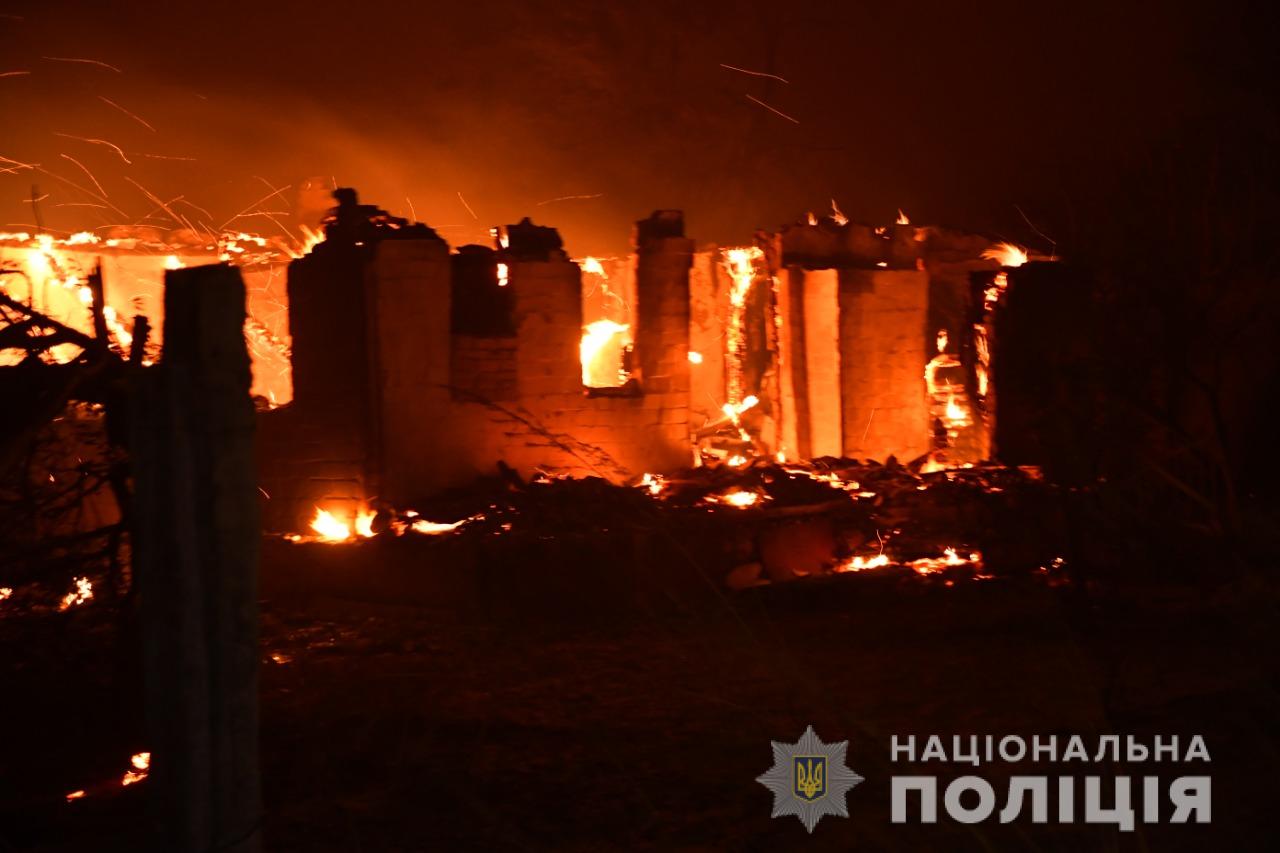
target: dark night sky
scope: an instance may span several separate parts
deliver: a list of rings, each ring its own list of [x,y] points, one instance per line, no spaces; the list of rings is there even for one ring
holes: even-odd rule
[[[78,205],[95,200],[46,174],[0,174],[0,216],[5,228],[31,223],[30,186],[39,182],[46,225],[69,230],[139,219],[154,208],[126,175],[166,200],[178,196],[191,218],[217,227],[276,187],[330,175],[398,214],[413,210],[455,244],[480,239],[487,226],[527,215],[560,228],[573,255],[623,250],[633,221],[657,207],[683,207],[692,237],[742,243],[757,226],[773,226],[836,201],[856,221],[888,222],[902,206],[916,222],[953,224],[1036,243],[1014,205],[1039,222],[1060,222],[1081,180],[1101,180],[1206,107],[1250,62],[1252,23],[1243,12],[1110,3],[1039,4],[558,2],[205,4],[6,2],[0,9],[0,72],[30,71],[0,78],[1,154],[93,188],[68,154],[89,168],[121,213]],[[263,216],[232,223],[265,233],[276,227]],[[122,148],[131,165],[108,147],[56,134],[108,140]],[[721,68],[721,63],[778,75],[787,83]],[[54,61],[42,57],[91,58],[117,67]],[[155,127],[150,130],[100,99],[110,99]],[[750,94],[796,119],[789,121],[746,99]],[[274,200],[264,207],[293,222],[288,206]]]

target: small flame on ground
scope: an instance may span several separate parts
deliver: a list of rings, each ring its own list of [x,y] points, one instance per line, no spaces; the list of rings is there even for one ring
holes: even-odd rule
[[[127,786],[144,780],[148,775],[151,753],[147,752],[136,753],[131,758],[132,769],[128,770],[123,776],[121,782],[122,786]]]
[[[955,547],[944,548],[943,556],[920,558],[901,564],[922,576],[936,574],[947,568],[970,565],[976,567],[981,567],[982,557],[978,551],[971,552],[966,556],[961,556]],[[873,556],[854,556],[843,565],[837,568],[836,572],[855,572],[881,568],[896,564],[887,555],[882,552]]]
[[[69,802],[86,797],[86,792],[82,789],[73,791],[65,795],[65,799]]]
[[[854,572],[883,567],[889,565],[890,561],[887,555],[882,553],[877,555],[869,557],[861,556],[854,556],[841,568],[837,571],[848,572]]]
[[[463,519],[455,522],[447,523],[434,522],[424,519],[420,519],[410,524],[410,529],[414,532],[429,535],[435,535],[455,531],[469,519]]]
[[[665,478],[661,475],[656,475],[649,473],[645,473],[639,482],[639,486],[646,489],[651,496],[657,496],[662,492],[666,485]]]
[[[738,489],[719,495],[710,495],[705,499],[709,502],[723,504],[743,509],[749,508],[760,503],[763,497],[760,493],[747,490]]]
[[[13,589],[8,587],[0,587],[0,601],[6,600],[12,596]]]
[[[901,225],[909,225],[910,221],[908,217],[903,210],[899,208],[897,217],[896,224]]]

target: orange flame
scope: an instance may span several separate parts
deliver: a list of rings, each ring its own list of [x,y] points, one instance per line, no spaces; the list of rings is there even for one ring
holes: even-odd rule
[[[627,344],[626,335],[630,327],[604,318],[586,325],[580,344],[580,356],[583,384],[588,387],[615,387],[621,385],[625,378],[622,374],[621,359],[622,348]]]
[[[1008,242],[999,242],[981,254],[981,258],[996,261],[1003,267],[1018,267],[1028,262],[1027,252],[1022,248]]]
[[[739,508],[748,508],[757,504],[761,499],[761,495],[756,492],[744,490],[734,490],[723,495],[713,498],[716,502]]]
[[[345,541],[353,537],[350,525],[339,520],[329,511],[316,507],[316,513],[310,525],[311,529],[324,541],[333,542]]]
[[[372,528],[373,522],[376,516],[375,512],[366,508],[362,508],[357,514],[354,525],[356,534],[364,538],[371,538],[376,535]]]

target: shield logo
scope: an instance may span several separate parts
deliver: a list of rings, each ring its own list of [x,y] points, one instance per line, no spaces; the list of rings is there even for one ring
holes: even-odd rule
[[[826,795],[826,756],[793,756],[794,770],[794,795],[808,801],[815,801]]]

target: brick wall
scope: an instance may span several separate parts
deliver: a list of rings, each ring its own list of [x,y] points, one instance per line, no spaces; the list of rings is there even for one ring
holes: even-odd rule
[[[693,257],[689,277],[690,301],[689,350],[701,355],[701,363],[690,365],[690,417],[692,426],[696,428],[722,416],[721,407],[727,399],[725,383],[724,325],[728,304],[728,280],[719,267],[719,252],[715,247],[699,250]]]
[[[814,457],[841,456],[843,449],[841,382],[840,315],[838,293],[838,275],[836,270],[802,270],[803,292],[804,356],[806,364],[809,454]]]
[[[926,328],[928,301],[928,275],[922,271],[846,269],[839,271],[840,374],[844,455],[853,457],[883,460],[892,455],[905,462],[928,451],[928,412],[922,372],[929,357],[926,353]]]
[[[304,530],[318,506],[351,517],[366,498],[370,470],[369,445],[371,432],[370,375],[364,282],[365,248],[322,243],[313,254],[290,263],[288,284],[290,333],[292,341],[294,399],[289,406],[259,415],[258,450],[261,486],[265,494],[264,523],[272,529]]]
[[[538,470],[621,479],[683,467],[691,462],[690,430],[718,414],[725,397],[724,342],[728,286],[715,249],[696,254],[689,238],[650,234],[635,256],[634,387],[589,391],[582,386],[579,351],[583,320],[581,270],[557,251],[540,260],[509,258],[509,284],[501,294],[510,333],[455,333],[458,260],[439,239],[387,240],[367,249],[313,254],[291,267],[290,290],[295,359],[295,404],[264,417],[265,484],[281,507],[293,507],[292,530],[301,528],[316,504],[343,509],[375,496],[402,505],[494,472],[499,459],[527,476]],[[805,269],[793,264],[782,272],[778,293],[787,328],[782,336],[784,436],[790,453],[910,459],[928,450],[928,413],[923,377],[933,331],[926,328],[930,277],[914,269]],[[896,241],[877,239],[873,247],[906,266],[915,243],[903,237],[899,259]],[[469,271],[488,280],[487,265],[497,260],[473,251]],[[482,300],[461,313],[475,326],[485,307]],[[702,353],[702,364],[690,365],[689,350]]]

